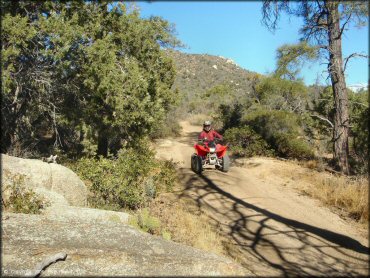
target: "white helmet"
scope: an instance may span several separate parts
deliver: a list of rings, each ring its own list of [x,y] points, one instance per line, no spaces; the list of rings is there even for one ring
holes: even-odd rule
[[[211,121],[207,120],[206,121],[205,120],[203,124],[203,128],[205,131],[209,131],[211,128]]]

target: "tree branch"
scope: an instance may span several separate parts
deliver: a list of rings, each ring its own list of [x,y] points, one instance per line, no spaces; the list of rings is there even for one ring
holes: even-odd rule
[[[356,53],[352,53],[352,54],[345,58],[344,61],[344,65],[343,72],[345,72],[347,64],[349,60],[349,59],[357,57],[369,58],[369,56],[364,54]]]
[[[317,115],[312,114],[309,116],[314,117],[316,117],[326,122],[333,128],[334,128],[334,124],[328,119],[324,117]]]
[[[367,108],[369,107],[365,104],[360,102],[352,101],[351,102],[351,103],[360,105],[366,108]]]
[[[347,25],[352,15],[352,13],[350,13],[345,22],[342,26],[341,28],[339,37],[342,37],[342,35],[346,25]]]

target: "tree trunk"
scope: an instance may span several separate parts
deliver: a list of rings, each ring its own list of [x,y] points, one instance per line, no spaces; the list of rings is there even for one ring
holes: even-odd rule
[[[334,129],[333,133],[334,149],[334,158],[341,172],[348,174],[349,170],[348,161],[348,155],[349,151],[348,146],[349,119],[348,106],[348,96],[343,69],[342,55],[341,34],[339,12],[338,8],[339,2],[337,1],[327,1],[326,5],[328,12],[328,30],[330,59],[329,64],[329,72],[331,80],[334,97]]]

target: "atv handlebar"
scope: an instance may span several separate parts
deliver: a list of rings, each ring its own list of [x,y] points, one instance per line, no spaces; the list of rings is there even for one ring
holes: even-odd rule
[[[211,141],[205,138],[202,139],[198,139],[199,144],[200,143],[203,143],[209,141]],[[214,138],[214,140],[212,141],[219,142],[224,140],[222,139],[218,138]]]

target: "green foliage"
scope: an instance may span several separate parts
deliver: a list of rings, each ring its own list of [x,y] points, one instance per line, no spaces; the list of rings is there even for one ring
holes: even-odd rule
[[[173,35],[173,26],[166,21],[158,17],[142,19],[137,9],[129,10],[121,3],[115,4],[113,9],[107,9],[112,2],[87,2],[79,1],[75,3],[46,1],[33,3],[21,2],[4,3],[2,11],[4,18],[1,33],[3,58],[1,66],[4,77],[2,96],[2,116],[3,130],[1,144],[1,151],[6,152],[18,145],[21,150],[28,146],[39,148],[42,153],[49,153],[55,145],[67,152],[81,153],[87,145],[86,153],[91,153],[95,150],[106,156],[108,147],[115,153],[121,145],[113,141],[119,138],[129,141],[134,141],[151,133],[156,124],[162,121],[175,99],[175,95],[171,89],[175,74],[173,63],[162,47],[173,47],[181,44]]]
[[[302,81],[296,81],[286,80],[272,76],[273,77],[268,77],[262,78],[260,82],[256,85],[255,89],[255,93],[258,103],[268,109],[283,110],[300,113],[305,110],[305,106],[307,99],[307,89]]]
[[[171,238],[171,233],[168,231],[164,230],[162,233],[162,237],[167,240],[171,240],[172,236]]]
[[[255,131],[280,155],[287,157],[300,158],[313,158],[314,154],[311,147],[304,139],[303,132],[299,124],[300,124],[299,118],[295,114],[285,111],[278,111],[274,110],[270,111],[264,110],[260,110],[251,113],[244,117],[244,121]]]
[[[145,209],[140,210],[133,216],[129,218],[129,224],[145,232],[153,234],[159,234],[159,232],[161,224],[159,219],[155,217],[150,215],[148,208],[143,208]],[[168,238],[168,234],[164,234],[167,236]]]
[[[275,76],[292,80],[296,80],[300,70],[303,66],[306,61],[313,61],[317,60],[318,56],[318,48],[311,46],[305,41],[295,44],[285,44],[278,48],[277,53],[277,68],[275,71]]]
[[[89,203],[95,207],[112,209],[116,210],[121,208],[136,209],[144,206],[161,192],[170,191],[173,187],[176,181],[176,174],[173,162],[167,161],[158,161],[154,159],[154,153],[149,148],[145,141],[140,141],[135,148],[125,148],[121,150],[116,158],[82,158],[70,166],[75,171],[85,180],[92,195],[89,198]]]
[[[152,215],[151,214],[148,208],[143,208],[135,213],[134,215],[130,216],[129,220],[129,224],[138,229],[144,232],[146,232],[155,235],[159,235],[163,237],[163,238],[167,240],[171,240],[171,233],[168,231],[163,227],[162,227],[160,219]]]
[[[164,120],[155,125],[152,132],[151,131],[150,137],[153,139],[169,137],[175,137],[180,136],[182,129],[178,121],[179,120],[179,116],[177,112],[175,107],[171,107]]]
[[[38,195],[31,189],[26,188],[24,176],[20,175],[12,177],[12,185],[5,184],[3,190],[7,192],[7,198],[2,200],[2,205],[5,209],[16,213],[37,214],[41,213],[41,210],[46,208],[50,203],[43,198]]]
[[[277,151],[282,155],[288,157],[296,158],[301,159],[310,159],[314,158],[314,152],[312,151],[312,147],[299,137],[293,137],[292,134],[278,134],[274,136],[273,135],[272,140]]]
[[[351,128],[350,155],[351,153],[350,161],[353,173],[360,174],[366,174],[368,170],[368,162],[369,154],[368,150],[369,134],[369,109],[367,99],[368,101],[368,91],[363,91],[356,93],[350,93],[349,97],[350,103],[350,116]]]
[[[173,188],[177,181],[176,163],[171,160],[160,160],[158,161],[157,161],[159,168],[159,172],[155,175],[154,180],[157,185],[157,191],[161,192],[165,192],[172,191]]]
[[[219,117],[218,115],[219,120],[223,123],[223,129],[226,130],[230,128],[238,126],[241,124],[241,120],[243,112],[243,107],[244,106],[239,103],[237,103],[233,105],[229,105],[221,104],[219,107]]]
[[[333,125],[333,138],[335,150],[333,162],[344,174],[349,172],[347,163],[349,146],[346,144],[349,140],[349,135],[347,127],[345,127],[346,133],[336,129],[343,129],[338,125],[348,124],[348,103],[347,92],[345,92],[345,76],[342,67],[342,38],[346,30],[342,25],[342,29],[335,23],[340,22],[345,22],[345,24],[356,24],[358,27],[365,26],[368,21],[369,8],[368,4],[363,1],[349,2],[351,1],[304,1],[297,3],[294,1],[277,1],[265,0],[262,7],[263,18],[262,20],[269,29],[275,31],[278,25],[278,21],[283,13],[290,15],[296,16],[302,19],[302,28],[300,29],[301,41],[308,42],[319,49],[319,53],[318,57],[325,57],[329,59],[329,64],[331,65],[328,69],[329,76],[331,77],[334,97],[341,100],[335,102],[334,117],[336,121],[342,123]],[[277,74],[281,76],[293,73],[289,66],[290,57],[294,58],[296,51],[285,51],[287,48],[291,50],[303,49],[300,47],[288,47],[284,46],[279,59],[281,63]],[[340,86],[335,86],[337,82]]]
[[[251,127],[244,126],[240,127],[236,127],[232,128],[226,130],[224,137],[225,141],[229,143],[231,147],[230,148],[233,153],[234,154],[241,157],[249,157],[257,155],[266,156],[270,156],[274,154],[274,152],[267,143],[264,139],[250,128]]]

